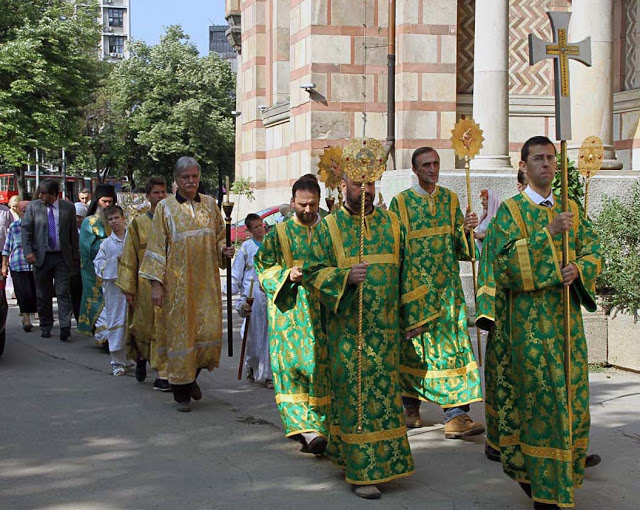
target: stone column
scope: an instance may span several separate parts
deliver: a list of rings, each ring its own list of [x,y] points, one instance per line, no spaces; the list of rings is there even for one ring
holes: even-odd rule
[[[474,120],[479,124],[484,133],[484,141],[482,149],[472,162],[471,167],[476,170],[504,170],[512,167],[509,155],[509,62],[508,58],[509,40],[509,0],[485,0],[476,4],[475,21],[474,69],[473,109]]]
[[[569,31],[569,41],[579,41],[589,36],[591,37],[592,67],[587,67],[578,62],[570,61],[570,72],[572,104],[572,133],[573,139],[569,145],[569,158],[575,160],[580,146],[587,136],[596,135],[602,139],[605,149],[605,159],[602,169],[622,169],[622,163],[616,159],[613,140],[613,3],[609,0],[574,0],[572,6],[572,14]]]

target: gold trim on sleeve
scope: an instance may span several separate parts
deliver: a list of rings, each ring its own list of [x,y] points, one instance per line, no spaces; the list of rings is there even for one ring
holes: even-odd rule
[[[276,223],[276,231],[280,244],[282,252],[287,268],[291,268],[294,267],[292,254],[289,239],[286,232],[286,222]]]
[[[528,239],[519,239],[515,244],[519,263],[524,291],[533,291],[535,288],[529,254],[528,243]]]

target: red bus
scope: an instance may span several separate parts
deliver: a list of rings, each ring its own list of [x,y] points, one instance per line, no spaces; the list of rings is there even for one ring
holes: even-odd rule
[[[82,188],[88,188],[93,192],[96,185],[96,177],[66,176],[64,180],[64,189],[62,185],[62,176],[58,174],[40,174],[40,181],[47,179],[55,179],[59,181],[61,185],[60,198],[66,197],[72,201],[77,201],[78,193]],[[18,195],[18,189],[14,173],[5,173],[0,175],[0,204],[7,204],[12,196]],[[26,186],[26,192],[30,197],[35,198],[36,180],[35,173],[29,173],[25,176]],[[106,178],[105,183],[113,185],[117,193],[122,191],[123,184],[127,182],[119,179],[111,178]]]

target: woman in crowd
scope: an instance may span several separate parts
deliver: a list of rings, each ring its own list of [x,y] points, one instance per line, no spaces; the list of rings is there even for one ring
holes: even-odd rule
[[[2,275],[6,278],[10,270],[13,281],[15,294],[22,317],[22,323],[23,329],[27,332],[32,331],[32,327],[30,316],[37,312],[36,290],[32,268],[25,258],[21,237],[21,227],[22,217],[29,201],[21,201],[18,206],[19,218],[10,224],[2,253],[2,264],[1,269]]]

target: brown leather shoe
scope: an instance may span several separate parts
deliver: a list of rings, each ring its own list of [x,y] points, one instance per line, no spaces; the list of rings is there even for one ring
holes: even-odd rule
[[[417,407],[409,407],[404,409],[406,428],[420,428],[423,426],[420,415],[420,409]]]
[[[473,422],[467,414],[460,414],[445,424],[445,438],[450,439],[458,439],[464,437],[482,434],[485,432],[485,426],[481,423]]]

